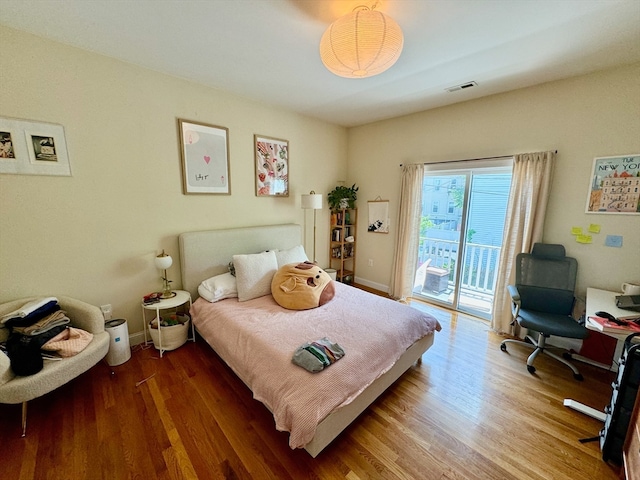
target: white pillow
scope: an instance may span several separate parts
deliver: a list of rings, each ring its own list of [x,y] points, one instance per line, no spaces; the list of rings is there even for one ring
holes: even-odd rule
[[[236,278],[231,275],[231,273],[225,273],[210,278],[204,281],[199,285],[198,290],[199,295],[208,301],[213,303],[226,298],[234,298],[238,296],[237,285]]]
[[[239,302],[245,301],[271,294],[271,281],[278,268],[278,264],[275,252],[271,251],[267,251],[259,254],[241,255],[233,255],[233,262],[235,267],[238,295]]]
[[[288,250],[280,250],[275,251],[278,267],[279,268],[285,265],[292,263],[301,263],[309,260],[302,245],[299,245]]]

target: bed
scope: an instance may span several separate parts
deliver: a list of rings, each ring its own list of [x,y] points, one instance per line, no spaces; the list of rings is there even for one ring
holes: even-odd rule
[[[197,299],[190,308],[194,325],[204,339],[252,391],[255,399],[260,401],[273,413],[277,430],[289,431],[291,448],[303,448],[314,458],[384,391],[415,363],[420,361],[424,352],[434,343],[434,332],[441,328],[435,318],[404,305],[340,283],[335,284],[335,297],[325,305],[310,310],[298,311],[282,309],[269,294],[246,301],[229,298],[212,303],[198,297],[198,287],[204,280],[226,273],[233,255],[244,254],[250,255],[269,250],[287,251],[301,244],[301,229],[299,225],[288,224],[182,233],[179,242],[183,288]],[[291,362],[292,353],[301,344],[324,336],[341,345],[346,352],[343,358],[319,373],[310,373]],[[391,353],[378,354],[383,348]]]

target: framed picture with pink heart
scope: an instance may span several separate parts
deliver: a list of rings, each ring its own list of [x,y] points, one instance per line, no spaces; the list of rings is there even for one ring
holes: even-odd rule
[[[231,195],[228,131],[225,127],[178,119],[183,176],[183,194],[216,194]]]
[[[278,139],[259,135],[254,135],[255,169],[255,174],[256,196],[260,197],[267,196],[274,196],[289,197],[289,184],[288,180],[289,168],[289,145],[287,140]]]

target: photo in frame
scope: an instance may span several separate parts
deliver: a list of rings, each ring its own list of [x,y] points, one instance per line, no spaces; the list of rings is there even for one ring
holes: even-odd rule
[[[594,158],[586,207],[586,213],[595,213],[640,215],[640,154],[625,155]]]
[[[13,174],[65,176],[71,176],[71,172],[63,125],[8,118],[0,118],[0,173]]]
[[[256,196],[260,197],[265,196],[276,196],[289,197],[289,184],[288,180],[289,168],[289,145],[287,140],[278,139],[254,134],[255,173]]]
[[[368,232],[377,233],[389,233],[389,200],[375,200],[373,201],[368,201]]]
[[[183,194],[212,194],[231,195],[230,174],[228,128],[178,119],[183,176]]]

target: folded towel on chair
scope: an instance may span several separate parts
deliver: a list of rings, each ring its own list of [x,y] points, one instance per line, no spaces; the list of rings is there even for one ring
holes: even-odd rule
[[[87,347],[94,337],[92,333],[77,328],[69,327],[64,330],[56,336],[51,339],[42,346],[42,350],[51,351],[55,352],[62,357],[70,357],[79,353]]]
[[[40,308],[51,302],[57,303],[58,301],[56,297],[47,297],[43,298],[39,298],[31,301],[22,306],[21,308],[3,315],[0,319],[0,323],[4,323],[9,319],[18,317],[23,318],[34,312]]]
[[[13,327],[11,331],[18,333],[31,336],[38,335],[58,326],[70,324],[70,319],[66,316],[66,312],[63,310],[58,310],[50,314],[34,323],[29,326],[23,327]]]

